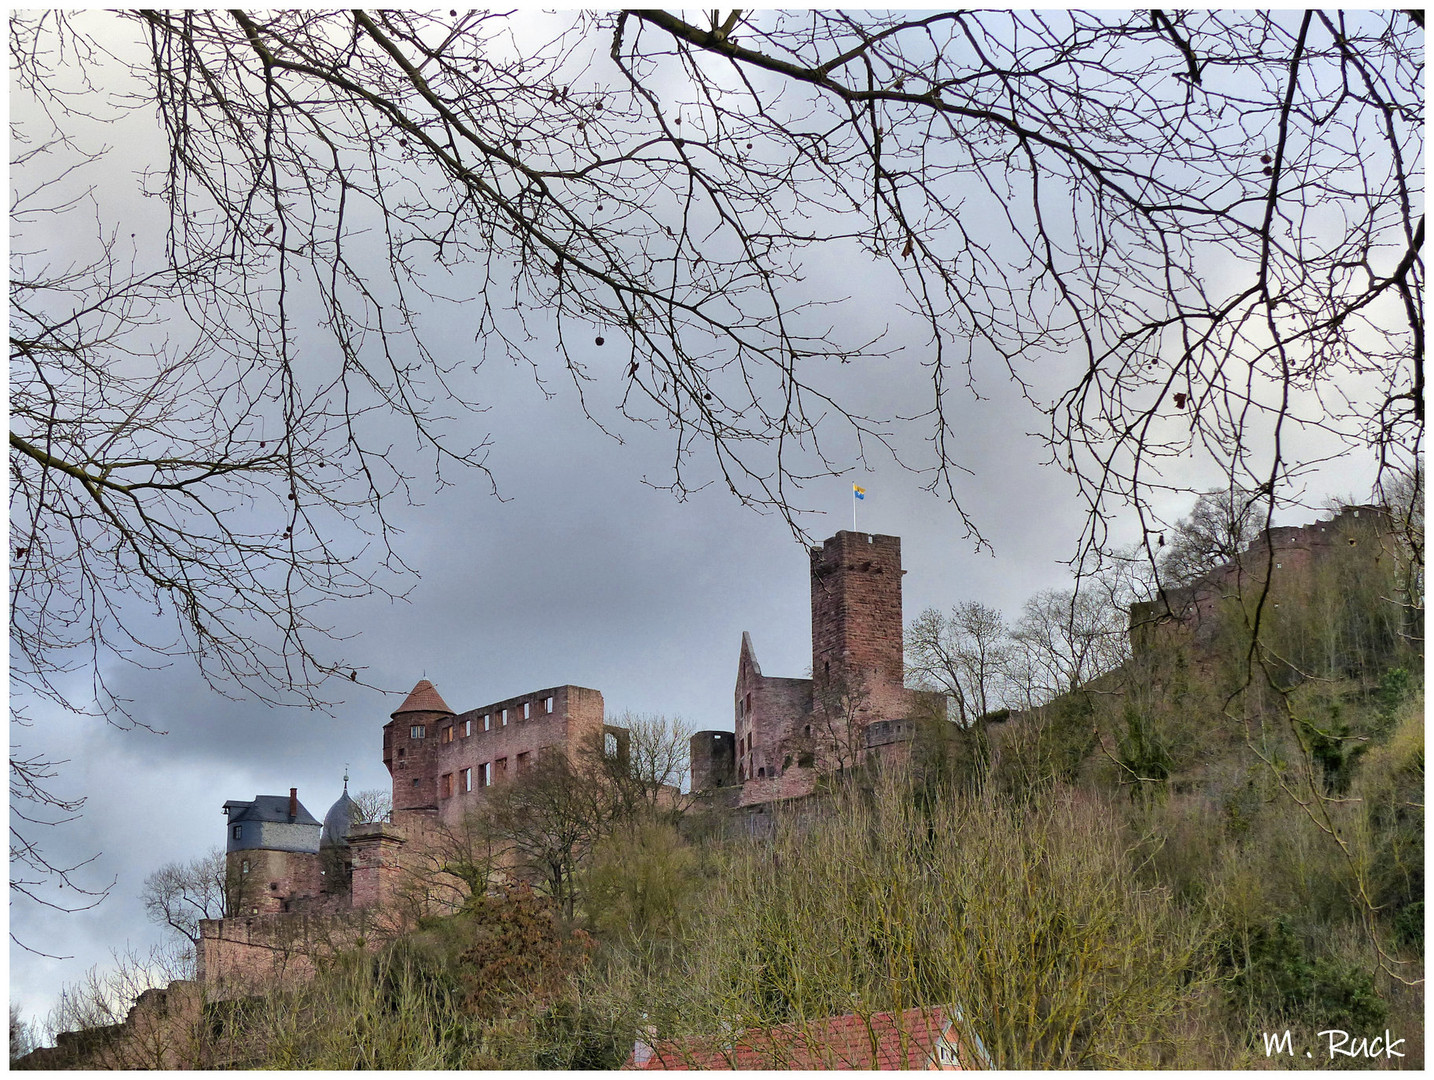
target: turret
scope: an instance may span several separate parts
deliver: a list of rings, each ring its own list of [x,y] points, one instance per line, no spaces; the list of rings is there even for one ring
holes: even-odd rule
[[[251,801],[227,801],[222,810],[228,816],[226,851],[227,876],[232,890],[231,905],[237,913],[258,914],[285,910],[293,900],[317,896],[321,880],[318,856],[322,825],[299,802],[296,788],[290,788],[288,796],[260,795]]]
[[[423,679],[418,682],[384,727],[383,759],[391,774],[393,786],[392,800],[395,823],[407,812],[436,813],[438,808],[437,762],[438,750],[438,722],[454,715],[430,681]]]

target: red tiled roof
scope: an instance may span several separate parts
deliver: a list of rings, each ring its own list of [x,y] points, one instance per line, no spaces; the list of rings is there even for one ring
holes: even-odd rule
[[[400,707],[390,715],[395,718],[403,714],[418,712],[437,712],[453,716],[453,711],[448,707],[430,681],[424,679],[419,681]]]
[[[905,1070],[934,1068],[940,1063],[938,1048],[943,1039],[954,1047],[958,1039],[944,1008],[915,1008],[897,1014],[886,1012],[866,1016],[851,1014],[769,1029],[750,1029],[726,1047],[668,1042],[635,1050],[624,1065],[625,1069],[660,1070],[718,1069],[727,1070]],[[970,1068],[973,1064],[962,1051],[962,1064],[946,1063],[944,1068]],[[638,1057],[645,1050],[648,1054],[639,1064]]]

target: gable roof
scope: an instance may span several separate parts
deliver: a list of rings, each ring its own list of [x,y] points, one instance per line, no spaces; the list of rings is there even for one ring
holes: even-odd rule
[[[251,802],[232,800],[224,803],[224,811],[228,816],[230,824],[246,821],[277,822],[292,822],[306,825],[321,826],[320,822],[299,802],[297,815],[291,819],[289,815],[289,795],[259,795]]]
[[[762,673],[756,657],[755,650],[752,644],[749,632],[744,630],[742,636],[741,649],[739,655],[739,673],[744,660],[751,666],[753,674],[760,677]]]
[[[418,682],[400,707],[391,714],[392,719],[407,713],[424,712],[434,712],[453,716],[453,711],[446,704],[430,681],[424,678]]]
[[[622,1068],[634,1070],[679,1070],[702,1069],[745,1070],[797,1069],[808,1070],[859,1070],[966,1069],[980,1067],[983,1062],[959,1048],[958,1037],[946,1008],[916,1008],[897,1013],[853,1014],[810,1021],[803,1025],[783,1025],[767,1029],[749,1029],[725,1047],[695,1042],[663,1042],[651,1047],[639,1043]]]

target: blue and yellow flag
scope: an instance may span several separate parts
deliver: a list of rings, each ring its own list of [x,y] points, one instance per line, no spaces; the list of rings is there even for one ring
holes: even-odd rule
[[[860,500],[864,500],[866,492],[865,489],[853,483],[853,490],[854,498]]]

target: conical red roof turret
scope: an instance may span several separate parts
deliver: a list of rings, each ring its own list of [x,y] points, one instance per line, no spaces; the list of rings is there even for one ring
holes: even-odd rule
[[[446,704],[430,681],[424,678],[418,682],[400,707],[391,714],[392,719],[404,714],[422,712],[433,712],[453,716],[453,711]]]

